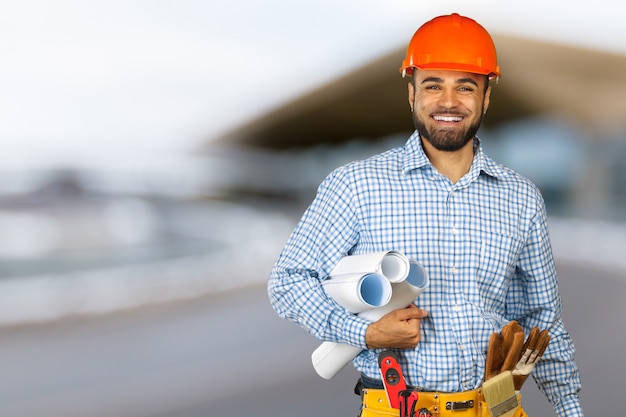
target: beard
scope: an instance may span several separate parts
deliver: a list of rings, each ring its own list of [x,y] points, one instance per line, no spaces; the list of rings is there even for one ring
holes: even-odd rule
[[[468,142],[474,138],[482,122],[483,117],[481,111],[481,117],[465,131],[459,130],[445,130],[429,131],[424,122],[417,117],[414,112],[412,114],[415,127],[420,135],[420,137],[426,140],[436,149],[440,151],[452,152],[463,148]]]

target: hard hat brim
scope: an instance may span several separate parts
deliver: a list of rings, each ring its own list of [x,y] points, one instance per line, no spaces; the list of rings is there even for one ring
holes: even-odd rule
[[[430,63],[426,64],[422,64],[418,66],[402,66],[399,71],[404,74],[411,75],[413,72],[413,68],[417,68],[423,70],[436,70],[455,71],[479,74],[482,75],[487,75],[491,79],[500,77],[499,67],[496,67],[496,71],[490,71],[478,66],[456,63]]]

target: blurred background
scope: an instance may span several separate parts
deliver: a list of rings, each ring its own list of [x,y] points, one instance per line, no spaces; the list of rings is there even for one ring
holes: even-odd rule
[[[337,415],[357,415],[359,399],[351,393],[357,375],[348,367],[330,382],[315,375],[309,357],[319,342],[272,312],[264,286],[275,259],[322,179],[336,166],[403,144],[413,128],[406,100],[406,83],[397,72],[407,44],[417,27],[436,15],[459,12],[475,19],[493,33],[503,77],[494,85],[490,109],[479,134],[487,153],[536,182],[545,196],[565,309],[564,319],[578,348],[577,358],[583,380],[582,403],[588,414],[620,415],[626,362],[621,354],[626,341],[621,329],[626,281],[626,29],[614,2],[529,1],[518,4],[490,1],[252,1],[28,0],[0,3],[0,393],[0,416],[246,416],[318,415],[320,406]],[[530,415],[555,415],[533,383],[527,384],[524,405]]]

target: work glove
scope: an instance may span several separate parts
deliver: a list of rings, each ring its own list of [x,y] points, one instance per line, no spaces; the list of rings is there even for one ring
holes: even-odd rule
[[[486,360],[484,381],[486,381],[504,371],[508,370],[512,371],[520,360],[524,343],[524,334],[523,330],[517,321],[513,320],[503,327],[500,333],[495,332],[490,336]]]
[[[522,355],[512,371],[514,381],[515,389],[519,391],[528,377],[532,372],[548,346],[550,339],[549,334],[547,330],[540,330],[536,327],[533,327],[522,349]]]

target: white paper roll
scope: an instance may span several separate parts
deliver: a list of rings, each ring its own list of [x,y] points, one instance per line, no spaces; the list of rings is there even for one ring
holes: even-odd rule
[[[378,273],[384,275],[391,283],[403,281],[409,273],[409,261],[403,253],[395,251],[383,251],[373,253],[345,256],[340,259],[329,275],[330,277],[337,275],[360,273]]]
[[[315,370],[323,379],[330,380],[335,376],[355,357],[359,354],[362,349],[351,345],[332,342],[322,342],[313,352],[311,356],[312,363]]]
[[[392,289],[391,284],[385,276],[375,273],[367,274],[349,274],[333,276],[322,283],[325,292],[342,306],[352,313],[358,313],[387,304],[391,300]]]
[[[398,308],[403,308],[407,306],[417,298],[429,285],[429,278],[423,266],[416,261],[411,260],[410,263],[410,270],[408,275],[404,281],[392,284],[392,295],[390,301],[384,306],[364,311],[359,313],[359,317],[363,317],[373,322],[378,320],[386,314]],[[353,359],[362,349],[350,345],[331,342],[323,342],[311,355],[313,367],[320,376],[325,379],[331,379]]]
[[[361,312],[359,316],[367,319],[373,322],[378,320],[386,314],[396,309],[406,307],[418,297],[429,285],[429,279],[427,274],[422,265],[415,261],[410,261],[410,272],[405,281],[392,284],[392,295],[390,301],[383,306]]]

